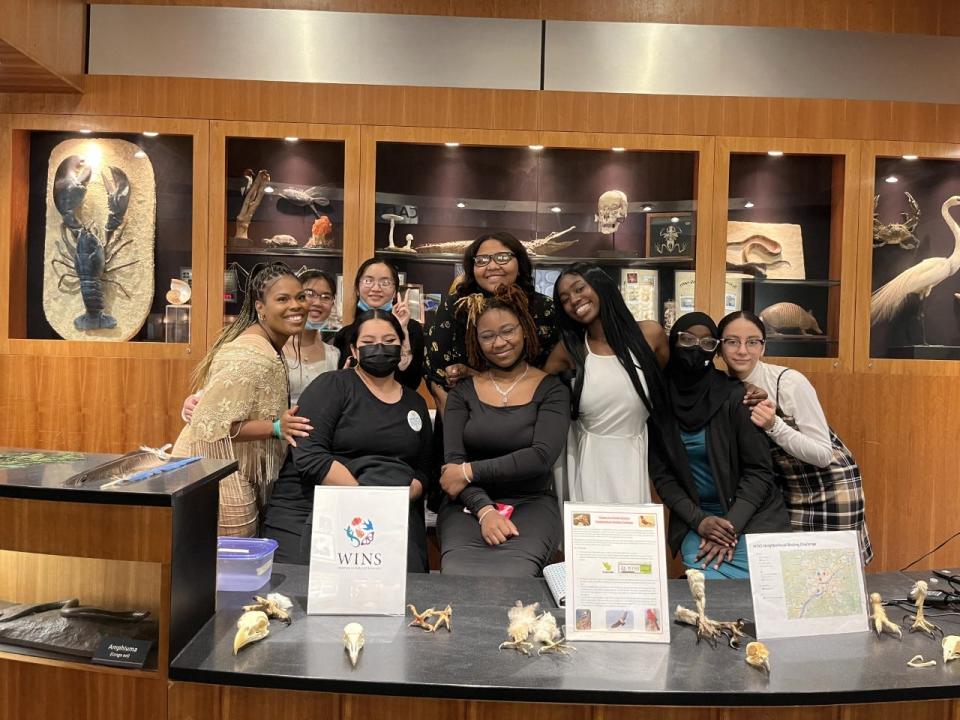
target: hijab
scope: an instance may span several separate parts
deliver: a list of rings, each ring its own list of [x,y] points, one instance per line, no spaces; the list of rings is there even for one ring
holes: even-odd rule
[[[708,352],[697,346],[687,348],[678,346],[679,333],[687,331],[693,326],[700,325],[707,327],[712,337],[719,339],[718,327],[709,316],[700,312],[691,312],[679,317],[672,327],[669,335],[670,357],[666,370],[667,379],[674,412],[682,430],[694,433],[704,427],[729,398],[731,379],[715,367],[713,362],[717,351]]]

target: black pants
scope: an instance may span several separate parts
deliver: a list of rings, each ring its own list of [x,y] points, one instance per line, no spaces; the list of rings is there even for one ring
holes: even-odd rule
[[[481,535],[479,523],[474,515],[463,512],[462,504],[448,499],[443,502],[438,518],[438,529],[441,546],[441,567],[443,573],[458,575],[516,577],[538,576],[557,550],[562,538],[562,525],[557,498],[551,494],[544,494],[512,499],[497,499],[503,503],[513,505],[515,509],[511,518],[520,534],[497,546],[487,545]]]

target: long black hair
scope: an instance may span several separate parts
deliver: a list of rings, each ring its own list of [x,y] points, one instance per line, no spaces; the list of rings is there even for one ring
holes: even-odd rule
[[[530,297],[535,291],[533,276],[533,267],[526,249],[518,239],[510,233],[501,231],[492,233],[485,233],[474,240],[464,253],[463,262],[465,279],[457,288],[456,293],[460,297],[476,293],[484,293],[475,278],[475,259],[479,248],[486,240],[495,240],[501,243],[515,255],[518,265],[518,274],[516,284]]]
[[[360,333],[360,328],[366,321],[373,320],[383,320],[389,322],[393,327],[398,337],[401,344],[405,338],[405,333],[399,321],[391,312],[377,308],[373,308],[359,314],[355,319],[351,327],[348,340],[349,346],[356,346]]]
[[[626,305],[618,288],[610,277],[596,264],[585,262],[577,262],[565,268],[554,285],[554,304],[562,310],[557,313],[557,322],[562,341],[576,369],[576,375],[572,396],[571,417],[577,419],[585,375],[586,345],[586,326],[572,319],[562,308],[559,290],[560,281],[566,276],[573,275],[581,277],[595,292],[599,301],[599,316],[606,339],[628,376],[634,388],[652,415],[659,417],[669,413],[670,401],[664,376],[657,362],[656,356]],[[640,380],[634,358],[638,361],[646,379],[649,395],[645,392]]]

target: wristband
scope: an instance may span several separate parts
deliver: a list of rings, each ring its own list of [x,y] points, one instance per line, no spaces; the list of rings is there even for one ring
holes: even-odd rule
[[[279,419],[275,419],[273,422],[273,437],[280,439],[282,437],[281,432],[281,425]]]
[[[482,525],[482,520],[486,515],[495,510],[493,506],[488,507],[478,515],[478,523]]]
[[[466,472],[465,467],[466,463],[461,463],[461,469],[463,476],[463,477],[467,484],[473,483],[472,482],[472,481],[468,476]]]

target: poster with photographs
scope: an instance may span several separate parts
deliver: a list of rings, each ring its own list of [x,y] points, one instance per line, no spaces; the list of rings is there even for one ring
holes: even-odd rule
[[[675,273],[676,318],[693,311],[695,308],[695,301],[696,283],[694,271],[678,270]]]
[[[658,307],[659,303],[658,286],[658,271],[633,268],[623,268],[620,272],[620,290],[626,304],[635,320],[651,320],[658,321]]]

